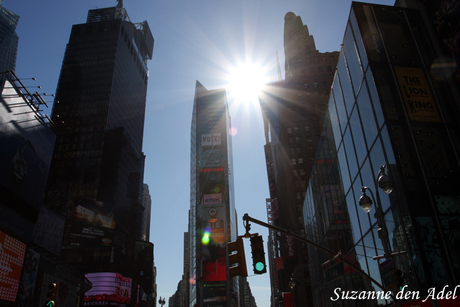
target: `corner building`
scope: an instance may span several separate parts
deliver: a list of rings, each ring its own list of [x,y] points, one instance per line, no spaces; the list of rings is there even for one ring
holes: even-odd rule
[[[264,146],[266,158],[270,197],[267,201],[268,217],[270,223],[299,235],[304,235],[302,212],[302,205],[320,135],[339,52],[318,52],[313,38],[299,16],[291,12],[285,15],[284,38],[285,66],[286,75],[284,80],[266,86],[259,98],[263,115],[266,145]],[[295,306],[310,306],[310,286],[308,262],[309,257],[305,246],[288,236],[280,235],[270,232],[268,248],[272,289],[272,303],[276,306],[282,305],[282,301],[293,300]],[[291,293],[290,280],[296,280],[297,286]]]
[[[191,201],[189,226],[190,232],[190,277],[193,281],[190,285],[190,307],[197,306],[238,306],[238,301],[232,294],[238,292],[238,286],[237,277],[229,278],[228,273],[226,249],[227,242],[235,240],[237,235],[236,214],[234,199],[232,148],[230,131],[231,121],[226,96],[225,89],[208,90],[197,80],[194,102],[191,129]]]
[[[64,57],[51,117],[59,130],[51,164],[45,204],[66,220],[62,244],[61,259],[86,273],[107,272],[119,274],[126,285],[136,276],[134,253],[136,240],[141,240],[147,231],[141,228],[141,220],[144,207],[141,203],[144,163],[142,147],[148,75],[147,60],[152,58],[154,40],[146,21],[136,24],[131,22],[120,1],[117,7],[89,10],[86,23],[73,26]]]
[[[412,299],[411,305],[420,305],[433,286],[439,292],[446,285],[450,291],[460,282],[458,238],[453,234],[458,233],[460,219],[458,187],[460,183],[458,84],[454,73],[433,64],[448,53],[432,38],[431,23],[423,21],[424,12],[418,10],[353,2],[347,25],[328,107],[328,112],[303,207],[307,238],[336,252],[341,251],[346,258],[389,290],[396,288],[392,268],[402,270],[406,290],[419,292],[421,299]],[[309,246],[311,280],[314,304],[320,306],[373,306],[394,304],[391,300],[380,299],[361,301],[344,300],[331,301],[334,289],[370,291],[382,291],[378,287],[349,266],[338,260],[322,265],[329,256]],[[406,252],[389,258],[373,259],[384,254],[384,248],[378,232],[378,223],[374,213],[380,202],[389,238],[390,252]],[[394,190],[388,195],[378,190],[376,177],[382,164],[393,182]],[[375,196],[372,210],[368,214],[359,207],[362,186],[368,186]],[[429,296],[422,306],[458,306],[458,300],[432,300]]]

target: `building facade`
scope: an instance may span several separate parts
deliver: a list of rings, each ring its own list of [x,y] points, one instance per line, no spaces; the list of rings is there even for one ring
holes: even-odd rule
[[[1,0],[0,2],[0,73],[12,70],[15,70],[18,45],[19,38],[16,31],[17,23],[18,25],[19,16],[3,7]]]
[[[324,128],[303,206],[305,229],[307,238],[337,253],[341,251],[354,268],[338,260],[323,265],[330,257],[309,245],[313,301],[318,306],[372,306],[391,304],[393,299],[343,300],[334,296],[334,289],[381,291],[378,285],[371,282],[365,275],[372,277],[388,290],[406,285],[406,290],[418,292],[421,297],[408,299],[420,305],[432,286],[439,290],[446,286],[451,289],[458,285],[460,276],[458,236],[460,216],[457,187],[460,182],[458,85],[454,70],[442,69],[433,63],[448,53],[430,33],[431,23],[423,19],[425,12],[413,9],[375,5],[353,2],[335,75]],[[388,195],[379,190],[377,180],[382,166],[393,182],[393,191]],[[369,214],[359,206],[363,190],[372,196],[374,204]],[[425,303],[429,306],[455,306],[459,301],[445,300],[433,300],[429,296]],[[389,248],[385,248],[385,237],[377,230],[383,225],[387,227]],[[382,208],[384,224],[378,221],[376,206]],[[383,256],[388,250],[393,253],[404,252],[390,257]],[[403,279],[396,279],[395,269],[401,271]]]
[[[237,235],[232,168],[232,147],[230,131],[231,123],[225,90],[208,90],[197,81],[193,110],[191,129],[191,202],[189,227],[190,231],[190,279],[194,281],[190,285],[190,307],[197,306],[228,306],[238,299],[231,294],[238,292],[237,278],[228,278],[226,243],[235,239]]]
[[[43,199],[56,137],[52,122],[39,111],[47,104],[38,92],[31,93],[13,71],[0,74],[0,102],[0,256],[2,260],[2,273],[0,279],[0,306],[20,306],[29,307],[42,305],[46,298],[48,283],[57,282],[69,292],[60,297],[60,306],[75,306],[78,302],[77,292],[88,286],[82,273],[78,272],[58,261],[65,221],[51,210],[43,205]]]
[[[64,57],[51,116],[56,125],[57,134],[45,199],[45,205],[66,220],[60,256],[62,260],[86,273],[91,273],[95,281],[115,275],[122,285],[113,285],[115,294],[123,302],[131,299],[131,290],[139,282],[137,256],[135,251],[148,232],[141,222],[145,208],[141,202],[144,166],[144,156],[142,148],[148,74],[147,61],[152,58],[154,40],[147,22],[132,23],[120,0],[117,7],[89,10],[86,23],[73,26]],[[91,301],[100,293],[93,292],[84,299]],[[153,252],[153,247],[144,241],[145,251]],[[153,261],[153,254],[141,257]],[[151,286],[147,286],[146,292],[151,293]],[[146,274],[152,274],[152,268]],[[120,289],[124,290],[123,296]]]
[[[296,234],[304,235],[302,212],[302,205],[318,142],[327,105],[334,72],[339,52],[319,52],[316,48],[313,36],[309,34],[308,27],[302,23],[301,18],[290,12],[285,15],[284,39],[286,79],[266,86],[259,98],[263,115],[266,144],[265,149],[270,195],[267,205],[269,222],[276,226],[289,230]],[[271,268],[272,295],[273,303],[277,306],[282,303],[282,294],[290,291],[289,282],[296,277],[298,286],[293,298],[296,306],[303,306],[304,302],[309,302],[310,290],[307,264],[309,256],[305,247],[288,236],[271,233],[269,240],[269,260]]]

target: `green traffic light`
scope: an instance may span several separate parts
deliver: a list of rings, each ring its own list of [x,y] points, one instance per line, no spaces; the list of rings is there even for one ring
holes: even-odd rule
[[[264,263],[260,262],[257,262],[255,265],[255,269],[260,272],[261,271],[263,271],[265,267]]]

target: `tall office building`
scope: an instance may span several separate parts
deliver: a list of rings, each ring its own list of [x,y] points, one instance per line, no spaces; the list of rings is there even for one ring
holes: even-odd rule
[[[313,36],[309,34],[308,27],[302,23],[301,18],[290,12],[285,15],[284,39],[286,79],[266,86],[259,98],[263,114],[266,144],[265,149],[270,194],[270,198],[267,202],[270,223],[303,236],[304,231],[301,208],[321,131],[334,72],[339,52],[319,52],[316,48]],[[305,248],[288,236],[271,234],[269,244],[269,258],[271,270],[272,298],[276,303],[281,301],[283,292],[289,292],[289,283],[292,278],[298,280],[293,299],[297,306],[309,306],[308,254]]]
[[[18,45],[18,36],[16,32],[16,28],[18,23],[19,17],[18,15],[8,10],[2,6],[2,1],[0,1],[0,73],[8,71],[15,70]]]
[[[73,26],[64,57],[52,113],[52,118],[58,130],[58,134],[52,160],[45,203],[66,220],[62,244],[61,259],[86,272],[107,272],[120,275],[126,286],[136,277],[134,257],[135,242],[142,239],[141,223],[143,208],[141,201],[144,165],[144,156],[142,148],[148,74],[147,61],[152,58],[154,40],[147,22],[132,23],[120,0],[117,7],[89,10],[86,23]],[[153,251],[152,245],[144,250]],[[92,278],[99,277],[93,274]]]
[[[459,284],[460,276],[458,233],[460,223],[458,187],[460,183],[459,136],[459,89],[455,71],[450,65],[440,65],[439,58],[445,64],[450,52],[442,47],[430,20],[422,17],[431,15],[421,5],[419,10],[354,2],[351,8],[329,103],[327,123],[316,158],[303,208],[307,238],[336,252],[341,251],[346,259],[389,290],[402,286],[419,296],[404,298],[410,305],[437,306],[458,306],[458,300],[427,297],[433,287],[451,290]],[[322,265],[330,257],[310,246],[312,291],[315,306],[373,306],[391,304],[390,300],[378,299],[351,302],[334,296],[334,289],[381,291],[365,275],[338,260]],[[377,182],[381,165],[393,181],[393,191],[388,195],[380,191]],[[362,209],[363,187],[373,204],[369,214]],[[397,279],[393,269],[403,272],[403,280]],[[388,239],[377,229],[383,227],[388,230]],[[377,207],[382,209],[382,221],[378,222]],[[403,254],[373,258],[390,252]],[[427,7],[433,8],[431,3],[426,2]]]
[[[194,280],[190,285],[190,307],[197,306],[229,306],[237,303],[232,294],[238,291],[237,278],[228,278],[226,260],[226,242],[236,239],[237,234],[232,164],[231,122],[227,102],[225,89],[208,90],[197,81],[194,102],[191,129],[191,201],[189,226],[190,232],[190,278]]]

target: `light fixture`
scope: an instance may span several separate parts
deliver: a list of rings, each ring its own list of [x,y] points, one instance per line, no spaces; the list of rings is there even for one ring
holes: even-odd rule
[[[365,192],[364,187],[363,189],[363,195],[360,197],[359,202],[360,207],[364,210],[363,211],[367,213],[370,212],[370,211],[372,207],[372,202],[371,198],[366,195]]]
[[[387,194],[390,194],[393,190],[393,183],[391,179],[388,175],[386,175],[383,168],[381,170],[381,175],[378,179],[378,184],[379,188]]]

